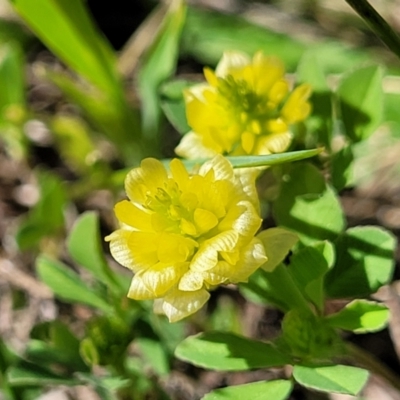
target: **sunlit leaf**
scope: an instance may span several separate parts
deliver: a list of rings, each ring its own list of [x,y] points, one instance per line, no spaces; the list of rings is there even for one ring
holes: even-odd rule
[[[344,124],[346,136],[355,142],[368,138],[378,126],[382,119],[384,99],[382,83],[383,75],[383,68],[375,66],[363,67],[354,71],[343,78],[337,91],[337,95],[340,103],[341,118]]]
[[[343,229],[345,224],[343,212],[338,198],[333,189],[326,184],[322,175],[313,165],[304,163],[299,165],[293,165],[283,179],[280,193],[273,205],[273,211],[278,224],[295,232],[305,244],[310,244],[316,241],[323,240],[334,240]]]
[[[274,381],[262,381],[227,387],[228,388],[217,389],[202,397],[202,400],[241,400],[245,399],[260,400],[265,400],[267,397],[275,400],[283,400],[287,399],[292,389],[292,383],[287,380],[276,380]]]
[[[365,296],[375,292],[383,285],[389,282],[392,276],[394,267],[394,251],[396,244],[396,239],[392,234],[382,228],[373,226],[359,226],[348,230],[338,238],[335,244],[337,257],[335,265],[329,272],[326,277],[325,288],[328,295],[336,298]]]
[[[296,365],[293,370],[293,376],[296,381],[302,385],[308,388],[326,392],[342,393],[352,395],[357,395],[365,384],[368,378],[368,371],[358,368],[344,365],[324,366],[308,366]]]
[[[115,69],[115,57],[110,46],[95,27],[86,10],[83,2],[79,0],[37,0],[33,2],[29,0],[11,0],[14,7],[36,34],[60,59],[94,85],[108,93],[114,93],[116,89],[118,80]]]
[[[310,299],[321,311],[324,305],[324,276],[329,270],[333,266],[335,254],[333,245],[327,241],[324,241],[301,249],[291,256],[289,270],[291,275],[306,297]]]
[[[333,327],[352,331],[356,333],[362,333],[373,332],[384,328],[388,320],[390,314],[389,310],[385,305],[375,302],[362,299],[358,299],[353,301],[345,306],[344,308],[337,313],[327,316],[327,322]]]
[[[209,332],[189,337],[179,344],[175,352],[176,357],[183,360],[191,363],[197,366],[223,371],[246,370],[257,368],[265,368],[275,366],[282,366],[290,362],[290,358],[278,351],[274,345],[249,339],[229,333],[219,332]]]

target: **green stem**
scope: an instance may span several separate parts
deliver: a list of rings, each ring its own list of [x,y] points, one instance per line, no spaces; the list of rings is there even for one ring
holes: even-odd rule
[[[347,353],[359,366],[366,369],[375,375],[380,376],[383,378],[395,388],[400,391],[400,377],[393,372],[380,361],[371,354],[367,352],[355,345],[350,343],[346,343],[346,347]]]
[[[367,0],[345,0],[359,15],[367,24],[372,30],[386,45],[390,50],[400,58],[400,37],[396,33],[379,13],[369,4]]]
[[[278,283],[281,289],[287,296],[286,302],[288,306],[292,309],[300,309],[305,311],[308,313],[312,313],[309,304],[306,300],[291,276],[288,271],[286,265],[280,264],[273,271],[275,283]]]

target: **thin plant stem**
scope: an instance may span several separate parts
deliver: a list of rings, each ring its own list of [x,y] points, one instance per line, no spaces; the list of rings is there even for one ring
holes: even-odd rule
[[[382,16],[371,6],[367,0],[345,0],[358,14],[366,23],[371,29],[384,43],[390,50],[400,58],[400,38],[394,30],[390,26]]]

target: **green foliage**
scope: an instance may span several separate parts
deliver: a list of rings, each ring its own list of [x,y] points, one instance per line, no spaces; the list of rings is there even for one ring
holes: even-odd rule
[[[229,371],[247,370],[257,368],[264,368],[284,365],[290,362],[290,358],[282,353],[272,344],[252,340],[231,333],[217,332],[209,332],[190,337],[181,342],[176,349],[175,354],[178,358],[188,361],[198,366],[216,370]]]
[[[295,232],[303,243],[309,244],[319,240],[333,240],[341,233],[345,226],[344,216],[338,199],[332,188],[326,184],[322,175],[315,167],[310,164],[299,164],[289,168],[288,172],[284,174],[280,193],[273,205],[273,211],[278,224]]]
[[[98,88],[108,93],[114,93],[117,87],[115,83],[117,79],[115,68],[115,56],[109,45],[99,34],[83,5],[80,0],[39,0],[34,4],[28,0],[13,0],[12,2],[15,8],[43,42],[69,66]]]
[[[383,106],[384,102],[382,85],[383,71],[382,67],[372,66],[357,69],[345,77],[341,82],[337,92],[337,96],[340,103],[341,120],[343,121],[346,136],[353,142],[364,140],[372,134],[382,120]]]
[[[308,312],[296,309],[291,309],[285,316],[282,323],[282,337],[278,339],[278,343],[290,353],[295,360],[301,360],[301,362],[315,362],[319,360],[329,360],[339,353],[341,341],[333,329],[322,319]]]
[[[223,400],[227,399],[234,400],[241,400],[245,398],[250,398],[256,400],[261,400],[265,399],[267,395],[275,400],[283,400],[287,399],[292,389],[292,385],[291,382],[283,380],[277,380],[273,381],[262,381],[246,384],[228,387],[229,388],[218,389],[211,392],[202,398],[202,400]]]
[[[328,366],[310,366],[296,365],[293,370],[293,378],[299,383],[311,389],[327,392],[343,393],[356,396],[365,384],[368,378],[368,372],[362,369],[354,367],[342,365]]]
[[[230,48],[252,54],[259,50],[263,51],[267,54],[272,54],[282,59],[289,69],[294,70],[300,58],[307,48],[314,46],[316,52],[321,53],[321,59],[327,72],[343,72],[370,58],[366,53],[350,49],[338,42],[327,42],[316,44],[304,43],[297,39],[253,24],[238,16],[224,14],[213,11],[202,10],[190,6],[182,35],[182,51],[184,55],[189,55],[208,65],[216,65],[223,52]]]
[[[160,91],[161,105],[163,112],[169,121],[179,133],[184,134],[189,132],[190,128],[188,125],[186,117],[185,106],[183,93],[185,89],[190,87],[195,83],[185,80],[175,80],[164,83],[161,87]]]
[[[24,57],[20,48],[17,43],[0,44],[0,81],[2,85],[2,89],[0,92],[0,137],[6,144],[8,152],[14,157],[18,159],[25,158],[27,151],[27,141],[23,133],[23,124],[26,118],[25,90],[24,65]]]
[[[38,171],[37,176],[40,192],[40,197],[38,201],[25,218],[20,225],[16,237],[17,243],[21,250],[37,247],[42,239],[47,236],[56,235],[61,231],[64,225],[64,208],[67,202],[67,198],[64,186],[59,177],[52,173],[45,171]]]
[[[325,275],[333,265],[335,256],[334,249],[331,243],[327,241],[324,242],[316,243],[310,246],[301,249],[292,256],[290,263],[290,273],[297,285],[302,291],[303,295],[307,298],[321,311],[324,309],[324,277]]]
[[[227,156],[226,158],[232,164],[233,168],[244,168],[268,166],[272,166],[290,162],[297,161],[313,157],[321,152],[321,149],[312,149],[310,150],[306,150],[291,152],[287,152],[279,154],[262,155],[252,156]],[[197,160],[182,160],[183,164],[190,170],[197,166],[202,165],[200,164],[207,160],[201,159]],[[169,164],[170,160],[162,160],[166,166]]]
[[[186,7],[184,0],[173,0],[170,5],[168,12],[163,21],[162,27],[159,30],[155,39],[145,55],[138,76],[139,93],[142,101],[142,127],[144,135],[144,140],[155,149],[160,147],[158,135],[161,115],[161,110],[159,100],[159,92],[161,84],[173,74],[176,67],[178,55],[178,47],[181,30],[185,19]]]
[[[353,50],[334,40],[310,43],[260,27],[240,17],[188,7],[184,0],[172,0],[169,6],[159,5],[165,15],[141,59],[129,60],[137,69],[128,89],[118,71],[116,53],[97,29],[82,0],[10,0],[17,12],[48,49],[72,71],[54,70],[37,64],[34,73],[56,85],[77,108],[71,114],[50,116],[29,109],[24,72],[24,50],[31,38],[17,25],[0,20],[0,135],[10,157],[30,164],[30,143],[23,126],[30,119],[39,119],[49,128],[53,146],[60,155],[61,168],[68,170],[68,186],[53,172],[37,170],[40,198],[19,225],[15,238],[21,252],[28,250],[36,257],[36,274],[61,302],[89,307],[90,317],[76,330],[59,321],[35,324],[22,355],[17,355],[0,339],[0,396],[10,400],[28,400],[40,397],[44,387],[59,385],[90,385],[103,400],[169,399],[162,387],[175,364],[172,356],[199,367],[222,371],[235,371],[292,366],[293,374],[288,380],[262,381],[216,389],[205,395],[204,400],[264,399],[287,400],[295,382],[307,389],[331,393],[358,395],[368,378],[367,370],[340,364],[350,359],[341,329],[359,334],[375,332],[385,327],[389,319],[389,309],[383,304],[366,299],[392,279],[396,241],[393,235],[380,227],[358,226],[347,229],[338,193],[361,182],[355,173],[362,157],[375,152],[381,159],[381,147],[374,148],[377,128],[384,122],[388,128],[389,145],[400,137],[399,94],[384,92],[385,68],[371,64],[372,57],[364,50]],[[128,170],[147,155],[161,156],[164,139],[169,147],[173,139],[165,136],[164,116],[181,136],[191,130],[186,119],[184,91],[199,81],[186,76],[174,77],[179,61],[188,59],[215,66],[224,51],[233,49],[252,54],[258,51],[281,58],[297,83],[308,83],[313,87],[311,116],[293,128],[294,139],[288,152],[258,156],[252,155],[227,157],[235,169],[259,167],[261,208],[272,212],[264,223],[277,225],[256,235],[264,246],[267,261],[238,288],[246,300],[278,308],[283,313],[281,333],[271,342],[244,337],[241,316],[242,303],[234,297],[216,294],[209,310],[192,321],[173,324],[153,313],[150,303],[126,299],[131,276],[110,267],[101,242],[99,215],[91,210],[76,218],[65,244],[65,226],[70,227],[71,216],[65,217],[65,209],[79,199],[74,210],[86,208],[85,198],[96,189],[106,189],[115,197]],[[326,301],[330,298],[354,299],[338,312],[328,315]],[[187,169],[197,168],[203,160],[182,160]],[[130,98],[139,98],[141,104],[133,105],[127,99],[126,88]],[[364,174],[371,175],[379,166],[369,165]],[[265,187],[268,178],[274,179],[276,188]],[[111,218],[107,218],[102,228],[112,225]],[[48,254],[62,255],[63,263]],[[373,362],[365,366],[379,372]],[[274,196],[263,196],[268,189]]]
[[[111,270],[104,257],[99,235],[99,226],[98,215],[93,212],[86,212],[76,221],[68,238],[67,245],[68,250],[73,260],[91,272],[94,277],[110,287],[116,293],[120,295],[126,291],[126,287],[125,280],[121,279]],[[86,238],[92,238],[88,242]]]
[[[392,278],[393,270],[393,253],[396,245],[396,241],[393,235],[381,228],[372,226],[359,226],[361,227],[350,228],[337,239],[335,243],[336,253],[336,262],[334,266],[327,276],[325,286],[327,294],[331,297],[351,297],[366,296],[375,292]],[[355,281],[358,285],[353,285]]]
[[[356,333],[364,333],[378,331],[385,327],[389,317],[389,311],[386,306],[376,302],[359,299],[348,303],[340,312],[330,315],[327,319],[328,324],[333,327],[352,331]]]
[[[37,258],[36,264],[37,272],[40,279],[50,287],[59,298],[67,302],[75,302],[98,308],[107,313],[114,311],[112,307],[101,295],[97,293],[84,282],[81,279],[78,274],[72,271],[71,268],[60,262],[52,259],[44,255]]]

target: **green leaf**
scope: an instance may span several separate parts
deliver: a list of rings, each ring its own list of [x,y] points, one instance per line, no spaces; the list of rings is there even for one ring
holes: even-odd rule
[[[139,92],[142,102],[142,127],[145,138],[154,146],[159,145],[158,141],[159,127],[161,112],[159,101],[159,90],[162,83],[174,73],[176,66],[178,57],[179,43],[182,27],[185,20],[186,10],[185,2],[182,0],[173,0],[170,4],[168,11],[153,43],[146,53],[138,73],[138,84]]]
[[[365,384],[368,378],[368,371],[358,368],[344,365],[324,366],[310,366],[295,365],[293,371],[293,376],[296,381],[305,387],[325,392],[330,392],[354,395],[358,394]]]
[[[332,155],[331,160],[331,180],[333,185],[337,191],[339,191],[354,184],[354,180],[353,173],[354,166],[353,162],[354,158],[353,150],[351,145],[347,145]]]
[[[278,56],[289,66],[294,67],[305,49],[305,45],[289,36],[283,35],[255,25],[238,16],[219,13],[220,12],[200,10],[199,8],[189,7],[187,18],[182,35],[182,52],[186,55],[192,56],[204,64],[216,65],[223,53],[228,49],[233,49],[251,54],[262,49],[267,54],[273,54]]]
[[[80,346],[80,353],[83,359],[87,365],[94,366],[99,365],[100,359],[100,357],[99,352],[94,343],[92,339],[88,337],[86,337],[81,341]]]
[[[173,81],[164,83],[161,88],[161,106],[165,115],[169,121],[179,133],[183,134],[187,133],[190,129],[187,122],[183,91],[193,85],[195,83],[183,80],[175,80]]]
[[[148,338],[142,337],[136,339],[135,342],[138,346],[144,358],[158,376],[163,376],[167,375],[170,371],[167,355],[163,345],[159,341]]]
[[[302,83],[309,83],[312,87],[312,94],[310,99],[312,107],[312,113],[304,122],[307,128],[304,140],[307,147],[313,147],[323,145],[330,150],[333,132],[332,125],[332,92],[328,86],[323,65],[325,60],[322,55],[321,49],[312,47],[304,53],[297,67],[296,76],[298,81]]]
[[[106,302],[103,298],[99,297],[95,292],[82,281],[78,275],[65,265],[44,255],[40,255],[36,261],[36,266],[37,272],[41,280],[54,291],[55,295],[61,299],[68,302],[85,304],[92,307],[97,308],[107,313],[113,310],[112,306]]]
[[[267,398],[277,400],[284,400],[288,398],[293,386],[291,382],[286,380],[277,380],[273,381],[261,381],[214,390],[202,398],[202,400],[241,400],[245,399],[260,400],[264,400]]]
[[[12,386],[32,386],[55,385],[64,385],[71,386],[79,384],[79,380],[69,377],[65,377],[54,373],[36,364],[26,362],[22,362],[21,365],[14,367],[9,368],[7,372],[7,378],[9,382]]]
[[[268,260],[261,266],[265,271],[270,272],[274,270],[276,266],[280,264],[285,258],[288,254],[290,250],[298,241],[298,236],[289,231],[285,230],[281,228],[275,227],[263,231],[257,235],[257,238],[261,240],[264,246],[266,255]]]
[[[75,116],[59,115],[55,115],[50,124],[51,130],[54,136],[57,148],[64,162],[73,170],[81,174],[89,173],[90,168],[96,159],[95,145],[90,137],[89,128],[87,124],[81,119]]]
[[[19,247],[23,250],[37,246],[41,239],[45,236],[57,233],[64,226],[64,208],[66,204],[66,194],[62,181],[56,176],[49,172],[39,171],[37,174],[40,190],[40,199],[30,211],[27,217],[21,224],[16,235],[16,239]]]
[[[283,311],[287,311],[291,309],[291,305],[290,304],[291,298],[287,296],[287,293],[281,290],[280,272],[278,267],[271,272],[267,272],[261,268],[260,268],[252,274],[247,283],[240,283],[239,288],[242,295],[248,300],[258,304],[275,306]]]
[[[113,93],[120,88],[115,68],[115,59],[112,49],[93,24],[84,6],[84,2],[77,0],[37,0],[33,2],[29,0],[12,0],[15,9],[29,26],[48,47],[54,53],[71,68],[90,82],[107,93]]]
[[[39,340],[29,340],[26,350],[25,355],[29,361],[36,364],[50,369],[55,365],[61,366],[64,369],[68,369],[71,371],[86,371],[87,367],[83,362],[78,352],[68,347],[68,343],[64,343],[64,347],[56,347]]]
[[[337,95],[340,103],[341,118],[344,124],[346,135],[352,141],[357,142],[366,139],[371,135],[381,122],[383,113],[384,96],[382,87],[383,71],[382,67],[372,66],[360,68],[345,76],[341,82],[337,91]]]
[[[0,108],[2,115],[4,112],[4,108],[11,105],[18,105],[21,107],[25,107],[25,90],[24,67],[24,62],[23,55],[19,47],[14,43],[10,43],[4,44],[0,47],[0,77],[2,90],[0,92]]]
[[[217,301],[215,308],[212,312],[211,315],[207,316],[206,331],[224,331],[239,334],[243,334],[243,326],[241,318],[240,305],[231,297],[226,295],[218,296]]]
[[[273,205],[273,212],[278,224],[295,232],[299,235],[301,241],[306,244],[311,244],[316,241],[325,240],[334,240],[343,229],[345,224],[343,212],[338,198],[334,191],[326,184],[322,175],[314,166],[305,163],[291,167],[283,180],[280,193]]]
[[[97,90],[72,79],[66,73],[44,69],[40,71],[43,77],[49,80],[61,90],[69,100],[77,104],[84,111],[85,115],[94,127],[107,136],[118,148],[121,153],[129,164],[139,162],[145,154],[144,149],[140,147],[140,128],[139,115],[137,110],[131,108],[124,99],[122,95],[118,98],[115,98]]]
[[[94,277],[110,287],[114,292],[118,293],[125,292],[126,287],[119,284],[116,276],[108,265],[104,257],[99,235],[99,219],[97,213],[88,211],[81,215],[74,225],[67,240],[67,248],[73,260],[87,269],[92,273]]]
[[[234,168],[241,168],[265,166],[270,166],[297,161],[313,157],[324,150],[321,148],[316,149],[296,151],[277,154],[254,156],[227,156],[226,159],[231,163]],[[197,160],[182,160],[187,169],[191,169],[203,163],[208,159],[199,159]],[[169,165],[170,160],[161,160],[165,165]]]
[[[33,36],[19,21],[15,21],[4,18],[0,18],[0,43],[7,43],[12,42],[16,43],[21,47],[25,49],[26,48],[33,43]]]
[[[247,370],[257,368],[267,368],[275,366],[281,366],[290,363],[290,358],[278,351],[274,345],[245,338],[231,333],[215,332],[209,332],[189,337],[179,344],[175,352],[176,357],[180,359],[191,363],[198,366],[210,369],[226,371],[241,370]]]
[[[374,332],[383,329],[387,323],[390,313],[388,308],[384,305],[376,302],[360,299],[353,301],[345,306],[344,308],[337,313],[328,316],[326,319],[329,325],[333,327],[352,331],[356,333],[363,333]]]
[[[12,42],[0,45],[0,81],[1,85],[0,98],[0,139],[5,143],[7,151],[14,159],[23,159],[27,156],[28,150],[28,141],[24,131],[24,125],[27,117],[25,95],[24,57],[20,48],[17,43]]]
[[[332,244],[326,241],[321,243],[317,243],[311,246],[306,247],[293,254],[290,260],[289,272],[305,296],[309,299],[321,310],[324,308],[324,282],[323,277],[333,265],[334,261],[334,248]]]
[[[266,54],[278,56],[292,72],[294,71],[301,57],[308,48],[314,47],[316,52],[321,54],[321,62],[326,73],[333,73],[344,72],[358,64],[371,58],[367,53],[355,50],[345,46],[341,42],[325,41],[314,44],[301,42],[292,36],[279,33],[254,24],[237,15],[223,13],[216,11],[211,11],[193,7],[189,7],[186,21],[182,35],[182,54],[195,58],[203,64],[216,65],[225,50],[232,49],[252,54],[260,50]]]
[[[396,246],[396,238],[390,233],[381,228],[372,226],[361,226],[349,229],[342,235],[335,242],[337,259],[334,267],[326,276],[325,288],[328,295],[335,298],[348,297],[359,297],[366,296],[375,292],[383,285],[389,282],[392,276],[394,267],[394,250]]]

